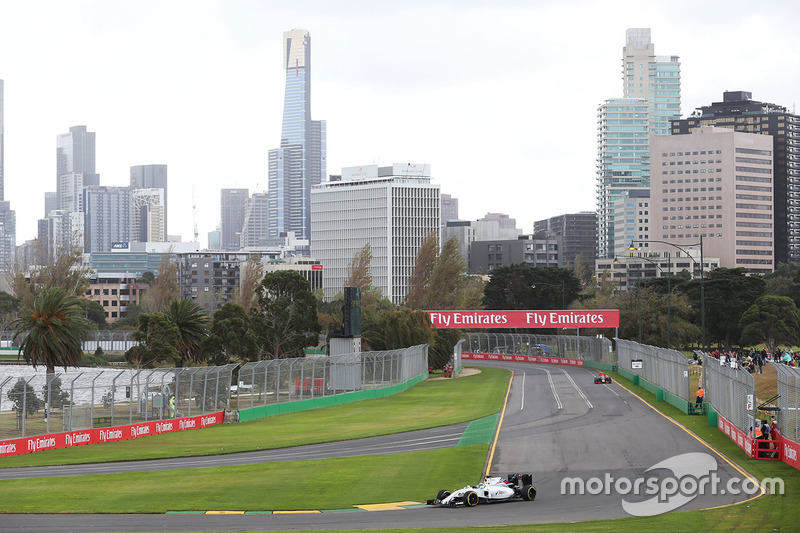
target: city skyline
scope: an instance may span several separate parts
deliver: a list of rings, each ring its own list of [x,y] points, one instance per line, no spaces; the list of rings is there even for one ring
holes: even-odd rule
[[[490,212],[504,212],[517,219],[523,231],[531,231],[534,220],[595,208],[596,106],[619,92],[622,37],[627,28],[651,28],[656,49],[681,56],[683,115],[717,100],[724,90],[750,90],[759,100],[794,108],[798,59],[781,52],[793,49],[798,37],[778,30],[780,21],[797,19],[799,7],[780,5],[758,14],[735,1],[723,10],[681,1],[633,5],[623,2],[498,2],[490,6],[475,2],[409,2],[400,7],[351,5],[352,10],[319,2],[296,8],[254,3],[78,3],[68,6],[46,1],[44,9],[18,2],[0,1],[0,49],[9,51],[0,58],[0,77],[5,83],[4,151],[5,197],[17,212],[17,243],[35,237],[45,191],[54,190],[52,139],[77,124],[97,133],[97,172],[105,186],[125,186],[131,165],[162,163],[170,167],[170,232],[191,240],[193,223],[191,189],[196,188],[199,232],[202,238],[219,224],[219,194],[222,187],[264,192],[267,182],[267,153],[280,137],[284,75],[279,58],[283,31],[302,26],[314,36],[314,115],[327,119],[327,172],[366,162],[384,165],[405,160],[430,162],[441,190],[459,199],[461,218],[474,220]],[[55,48],[86,56],[78,63],[59,61]],[[763,36],[756,44],[737,37],[755,32]]]

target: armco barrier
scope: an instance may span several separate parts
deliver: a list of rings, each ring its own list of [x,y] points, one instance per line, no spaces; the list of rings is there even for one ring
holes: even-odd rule
[[[462,359],[483,360],[506,361],[512,362],[539,363],[572,366],[584,366],[584,360],[555,357],[516,355],[506,354],[496,354],[482,353],[462,352]]]
[[[238,411],[238,421],[242,422],[275,415],[309,410],[343,404],[363,400],[381,398],[393,395],[402,392],[428,378],[428,374],[424,373],[400,384],[379,389],[362,390],[330,396],[313,398],[267,405],[244,409]]]
[[[0,441],[0,457],[24,454],[48,450],[67,448],[83,445],[126,440],[179,431],[202,428],[222,423],[224,419],[224,411],[196,416],[145,422],[130,425],[88,429],[59,433],[20,438]]]
[[[752,457],[753,451],[753,443],[750,436],[730,422],[725,417],[718,413],[718,428],[722,431],[736,444],[750,456]]]

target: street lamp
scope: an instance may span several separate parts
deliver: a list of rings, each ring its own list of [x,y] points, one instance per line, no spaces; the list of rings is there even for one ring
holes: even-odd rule
[[[703,349],[706,349],[705,307],[704,292],[704,266],[703,243],[703,235],[700,235],[700,243],[686,244],[684,246],[699,246],[700,250],[700,261],[699,265],[700,269],[701,305],[701,321],[702,341]],[[686,249],[681,246],[670,242],[658,240],[643,240],[638,243],[658,243],[671,246],[685,253],[696,267],[698,264],[694,258]],[[632,241],[628,249],[632,251],[638,250]]]
[[[671,332],[671,279],[672,275],[671,268],[671,258],[668,259],[668,273],[667,277],[668,291],[667,328],[667,348],[670,348]],[[639,343],[641,344],[642,331],[641,312],[640,295],[639,291],[641,285],[637,282],[637,301],[639,325]],[[663,274],[664,270],[657,262],[645,257],[639,256],[632,259],[642,259],[647,261],[652,264]],[[614,258],[614,263],[618,263],[618,258]]]

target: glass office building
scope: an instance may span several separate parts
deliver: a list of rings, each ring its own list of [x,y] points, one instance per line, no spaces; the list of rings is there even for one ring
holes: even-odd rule
[[[310,102],[310,60],[311,48],[309,31],[296,29],[284,33],[283,64],[286,74],[285,98],[280,148],[269,151],[268,191],[269,201],[268,217],[269,237],[278,237],[287,232],[295,232],[297,238],[310,239],[310,193],[312,187],[321,183],[326,171],[326,140],[325,121],[311,121]]]

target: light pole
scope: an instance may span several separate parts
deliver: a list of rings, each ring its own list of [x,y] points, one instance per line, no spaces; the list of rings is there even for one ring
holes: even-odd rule
[[[705,307],[704,292],[704,266],[703,243],[703,235],[700,235],[700,243],[686,244],[684,246],[699,246],[700,250],[700,286],[701,294],[700,298],[701,304],[701,326],[703,351],[705,351],[706,347]],[[671,246],[685,253],[696,267],[698,263],[694,258],[686,249],[681,246],[670,242],[658,240],[643,240],[638,243],[658,243]],[[638,249],[632,241],[629,250],[633,251]]]
[[[667,280],[668,287],[667,330],[666,343],[668,348],[670,348],[671,334],[671,279],[672,275],[671,270],[671,258],[669,258],[668,265],[668,271]],[[640,297],[639,290],[640,286],[637,282],[637,300],[639,324],[639,343],[641,344],[642,331],[641,312]],[[664,270],[657,262],[645,257],[639,256],[632,259],[642,259],[652,264],[663,274]],[[614,262],[618,264],[618,259],[615,258]]]

